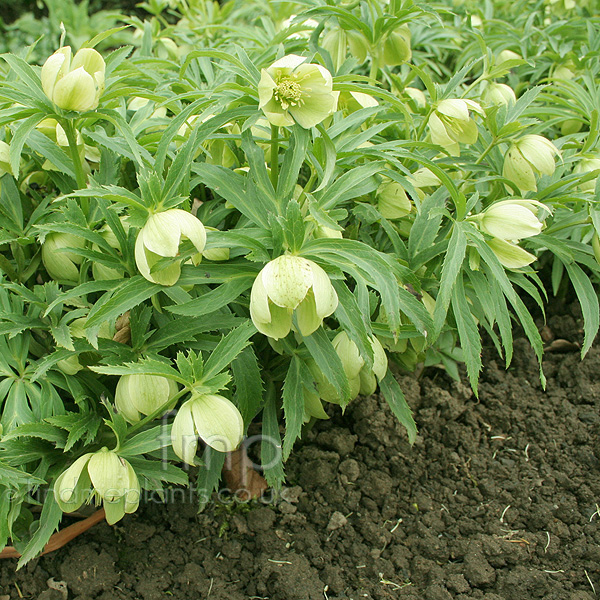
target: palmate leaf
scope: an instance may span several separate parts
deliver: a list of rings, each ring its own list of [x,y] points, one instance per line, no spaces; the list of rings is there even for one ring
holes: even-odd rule
[[[224,336],[205,362],[204,369],[204,378],[208,379],[214,376],[227,367],[244,348],[250,343],[250,339],[257,331],[253,323],[249,320]]]
[[[132,457],[157,451],[171,444],[171,433],[172,425],[168,424],[162,424],[135,435],[124,442],[119,449],[119,455],[125,457]]]
[[[152,358],[145,358],[136,363],[130,363],[123,365],[95,366],[90,367],[90,370],[99,373],[110,375],[123,375],[140,374],[165,377],[184,385],[188,383],[187,379],[168,363]]]
[[[46,419],[50,424],[63,429],[69,433],[64,447],[65,452],[69,451],[78,441],[82,440],[87,444],[92,443],[103,420],[94,412],[88,411],[83,411],[78,413],[71,412],[63,415],[55,415]]]

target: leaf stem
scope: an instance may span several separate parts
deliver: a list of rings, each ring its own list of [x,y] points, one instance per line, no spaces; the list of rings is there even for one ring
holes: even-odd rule
[[[138,422],[134,424],[128,429],[127,434],[128,437],[135,433],[147,424],[154,420],[158,416],[164,413],[168,408],[172,404],[178,400],[184,395],[190,391],[188,387],[185,387],[157,409]]]
[[[273,186],[275,190],[277,189],[279,172],[279,128],[275,125],[271,125],[271,181]]]
[[[87,179],[84,171],[82,162],[77,145],[77,131],[72,120],[65,120],[62,125],[68,141],[69,151],[73,164],[75,172],[77,185],[78,189],[83,189],[87,187]],[[84,213],[87,215],[88,209],[88,202],[87,198],[81,198],[81,207]]]

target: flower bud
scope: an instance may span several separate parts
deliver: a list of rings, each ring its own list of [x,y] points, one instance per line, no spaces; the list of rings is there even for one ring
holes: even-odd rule
[[[522,56],[516,52],[506,49],[498,54],[495,65],[499,66],[509,61],[522,60]]]
[[[531,200],[505,200],[493,204],[478,216],[479,226],[482,231],[494,237],[506,240],[518,240],[539,234],[543,230],[543,225],[536,216],[539,208],[546,208],[541,203]]]
[[[306,424],[312,418],[324,420],[329,419],[329,414],[328,416],[324,409],[319,394],[309,390],[305,386],[304,391],[304,416],[303,420]]]
[[[337,295],[325,271],[314,262],[295,255],[283,255],[268,263],[258,275],[252,287],[250,302],[250,312],[253,323],[262,334],[278,339],[287,336],[292,326],[292,316],[295,311],[299,331],[304,337],[312,334],[321,324],[324,318],[332,314],[338,306]]]
[[[86,245],[86,241],[81,237],[70,234],[56,232],[47,234],[42,246],[42,251],[41,253],[42,261],[50,277],[58,281],[65,281],[71,283],[77,283],[79,280],[79,271],[78,267],[83,261],[83,257],[73,252],[64,250],[66,248],[83,249]]]
[[[424,108],[427,104],[426,96],[423,91],[417,88],[409,87],[405,87],[404,91],[414,102],[418,108]]]
[[[321,122],[336,110],[338,95],[332,88],[332,75],[321,65],[305,64],[306,58],[292,54],[279,59],[267,69],[263,69],[258,87],[259,105],[271,124],[277,126],[292,126],[295,122],[305,128],[310,128]]]
[[[142,276],[151,282],[167,286],[174,285],[179,278],[181,271],[181,266],[179,262],[175,262],[165,267],[153,271],[152,267],[160,260],[165,257],[176,257],[179,252],[179,245],[183,239],[189,239],[199,253],[203,252],[206,241],[206,232],[202,222],[190,213],[180,209],[171,209],[163,212],[152,214],[138,234],[135,246],[135,254],[136,264]]]
[[[242,416],[236,406],[229,400],[223,396],[210,394],[200,394],[194,396],[182,405],[178,411],[173,424],[171,437],[174,452],[186,463],[193,465],[198,443],[198,436],[211,447],[221,452],[229,452],[235,450],[243,438],[244,425]]]
[[[530,191],[537,191],[536,175],[553,175],[555,168],[554,155],[559,155],[558,151],[550,141],[540,135],[527,135],[511,145],[505,157],[502,175],[517,185],[521,192]]]
[[[598,263],[600,263],[600,239],[597,233],[594,233],[592,239],[592,247],[594,255],[595,258]]]
[[[447,99],[439,102],[437,108],[431,115],[428,123],[430,130],[432,142],[443,147],[452,155],[456,156],[460,155],[459,143],[471,144],[476,142],[478,137],[478,130],[475,121],[470,118],[469,110],[482,113],[480,105],[472,100],[458,99]]]
[[[351,56],[357,60],[362,65],[366,60],[371,47],[369,42],[362,32],[347,30],[346,33],[348,44]]]
[[[383,61],[386,66],[395,66],[400,65],[411,60],[412,56],[411,43],[411,33],[407,25],[405,24],[392,31],[387,35],[383,44]]]
[[[595,156],[584,158],[576,164],[573,170],[574,174],[583,174],[595,171],[600,171],[600,155],[595,155]],[[578,185],[580,191],[594,192],[595,190],[596,184],[598,177],[595,178]]]
[[[483,102],[489,105],[505,105],[514,104],[516,101],[516,97],[512,88],[505,84],[493,82],[487,86],[483,92],[482,97]]]
[[[389,180],[383,182],[378,188],[376,194],[378,202],[378,209],[382,216],[388,219],[399,219],[404,217],[412,211],[412,204],[401,184],[393,180]]]
[[[486,242],[503,266],[509,269],[518,269],[527,266],[537,259],[535,255],[531,254],[516,244],[498,238],[494,238]]]
[[[379,341],[375,336],[370,338],[371,345],[374,355],[372,369],[367,368],[364,360],[360,355],[358,348],[355,343],[351,340],[345,331],[341,331],[334,339],[332,343],[341,360],[346,375],[350,383],[351,389],[358,387],[360,393],[364,395],[369,395],[375,392],[377,384],[377,380],[380,380],[386,375],[388,363],[386,353]]]
[[[74,375],[85,367],[81,364],[77,355],[73,355],[57,362],[56,366],[67,375]],[[85,326],[87,321],[87,317],[82,317],[73,320],[68,326],[70,336],[75,339],[79,338],[83,340],[86,336]],[[113,336],[113,329],[108,321],[104,321],[101,325],[98,331],[98,338],[111,339]],[[73,346],[68,349],[73,349]]]
[[[13,174],[12,169],[10,163],[10,147],[6,142],[0,141],[0,178],[5,174]]]
[[[80,50],[72,57],[71,47],[67,46],[61,48],[48,58],[42,68],[41,79],[43,90],[50,100],[59,108],[81,112],[97,109],[100,97],[104,89],[105,69],[105,61],[97,51],[90,48],[84,48]]]
[[[151,414],[164,405],[178,392],[178,385],[173,381],[165,377],[140,374],[122,375],[117,385],[115,393],[115,404],[117,409],[131,424],[140,420],[142,415],[147,415]],[[173,407],[165,406],[165,411]]]
[[[346,33],[342,28],[338,26],[326,33],[323,38],[321,44],[324,49],[329,53],[336,71],[339,70],[340,66],[346,61],[348,42]]]

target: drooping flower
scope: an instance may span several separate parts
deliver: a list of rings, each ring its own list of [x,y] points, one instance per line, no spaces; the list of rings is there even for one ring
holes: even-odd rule
[[[0,178],[5,174],[12,174],[12,169],[10,163],[10,148],[8,144],[4,141],[0,141]]]
[[[196,454],[199,436],[207,445],[221,452],[229,452],[235,450],[242,440],[244,428],[243,418],[235,405],[229,400],[223,396],[211,394],[198,394],[183,404],[178,411],[173,423],[171,435],[173,450],[183,461],[189,464],[194,464],[194,458]]]
[[[139,504],[141,488],[136,474],[130,463],[113,451],[104,448],[98,452],[85,454],[78,459],[57,478],[54,487],[55,498],[60,508],[65,512],[72,512],[80,508],[83,503],[88,501],[94,496],[103,502],[107,522],[112,525],[117,522],[127,513],[134,513]]]
[[[42,245],[42,251],[41,253],[42,261],[50,277],[58,281],[67,281],[71,283],[75,283],[79,281],[79,270],[78,266],[83,262],[84,257],[75,252],[66,250],[68,248],[76,249],[85,247],[87,243],[85,239],[71,234],[56,232],[52,232],[47,235]]]
[[[378,188],[376,194],[378,205],[378,209],[382,216],[388,219],[399,219],[409,214],[412,210],[412,202],[408,197],[403,187],[400,183],[393,180],[386,180]]]
[[[165,267],[153,271],[152,267],[160,260],[165,257],[176,257],[179,252],[179,247],[182,239],[189,239],[199,253],[203,252],[206,242],[206,232],[202,222],[190,213],[180,209],[171,209],[163,212],[152,214],[138,234],[135,246],[135,254],[136,264],[143,277],[152,282],[168,286],[174,285],[179,278],[181,271],[180,262],[175,262]]]
[[[553,175],[555,168],[554,156],[560,154],[555,146],[547,139],[542,136],[529,134],[511,145],[505,157],[502,175],[517,185],[521,192],[530,191],[537,191],[536,175]]]
[[[172,380],[165,377],[141,374],[122,375],[117,384],[115,395],[115,404],[118,411],[131,423],[139,421],[142,415],[149,415],[167,403],[178,391],[177,384]]]
[[[312,334],[321,324],[324,318],[332,314],[338,306],[338,297],[325,271],[315,263],[302,257],[291,255],[282,255],[268,263],[258,275],[251,290],[250,311],[253,323],[261,333],[275,339],[284,338],[291,330],[293,313],[295,312],[298,328],[303,337]]]
[[[478,137],[478,130],[475,121],[470,117],[469,110],[482,113],[482,109],[477,102],[466,99],[446,99],[439,102],[429,119],[428,124],[430,129],[432,142],[443,147],[452,155],[456,156],[460,155],[460,148],[459,143],[472,144],[476,142]]]
[[[525,200],[515,199],[497,202],[488,207],[484,212],[476,216],[481,230],[494,237],[504,240],[518,240],[539,234],[543,230],[543,225],[538,218],[538,210],[548,209],[542,204],[533,200]]]
[[[485,89],[483,92],[482,97],[483,102],[492,105],[505,105],[514,104],[516,101],[516,97],[512,88],[506,84],[494,82],[491,82]]]
[[[329,71],[320,65],[306,63],[307,58],[292,54],[279,59],[267,69],[262,69],[260,81],[258,85],[259,105],[271,124],[277,126],[292,126],[295,122],[305,128],[310,128],[321,122],[336,110],[338,95],[332,88],[332,77]]]
[[[583,174],[595,171],[600,171],[600,155],[594,155],[596,156],[587,157],[580,160],[575,166],[573,170],[573,174],[583,175]],[[583,183],[578,186],[580,190],[585,191],[594,192],[596,185],[597,178],[592,179]]]
[[[524,267],[530,264],[536,260],[536,256],[528,252],[516,244],[499,238],[494,238],[486,242],[503,266],[510,269],[516,269]]]
[[[96,109],[105,84],[105,63],[103,58],[96,50],[89,48],[80,49],[73,57],[70,45],[61,48],[48,58],[42,68],[41,79],[43,90],[50,100],[59,108],[81,112]]]

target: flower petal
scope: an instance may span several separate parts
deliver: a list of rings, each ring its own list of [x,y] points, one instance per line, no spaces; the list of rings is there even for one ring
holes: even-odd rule
[[[271,65],[268,70],[272,72],[273,69],[294,69],[306,61],[307,59],[306,57],[302,57],[294,54],[290,54],[281,58]]]
[[[268,296],[273,303],[283,308],[295,309],[305,297],[313,282],[313,276],[310,262],[302,257],[290,255],[282,255],[268,263],[259,274]]]
[[[80,67],[70,72],[56,82],[53,91],[53,100],[56,105],[62,109],[82,112],[90,110],[97,106],[97,88],[93,77],[82,67]]]
[[[207,394],[195,397],[190,400],[194,423],[198,435],[211,447],[221,452],[229,452],[235,450],[242,441],[244,429],[243,419],[237,407],[228,399],[218,395]]]
[[[176,455],[188,464],[193,465],[197,450],[198,441],[191,408],[191,401],[186,401],[179,409],[173,423],[171,434],[171,441],[173,449]]]

